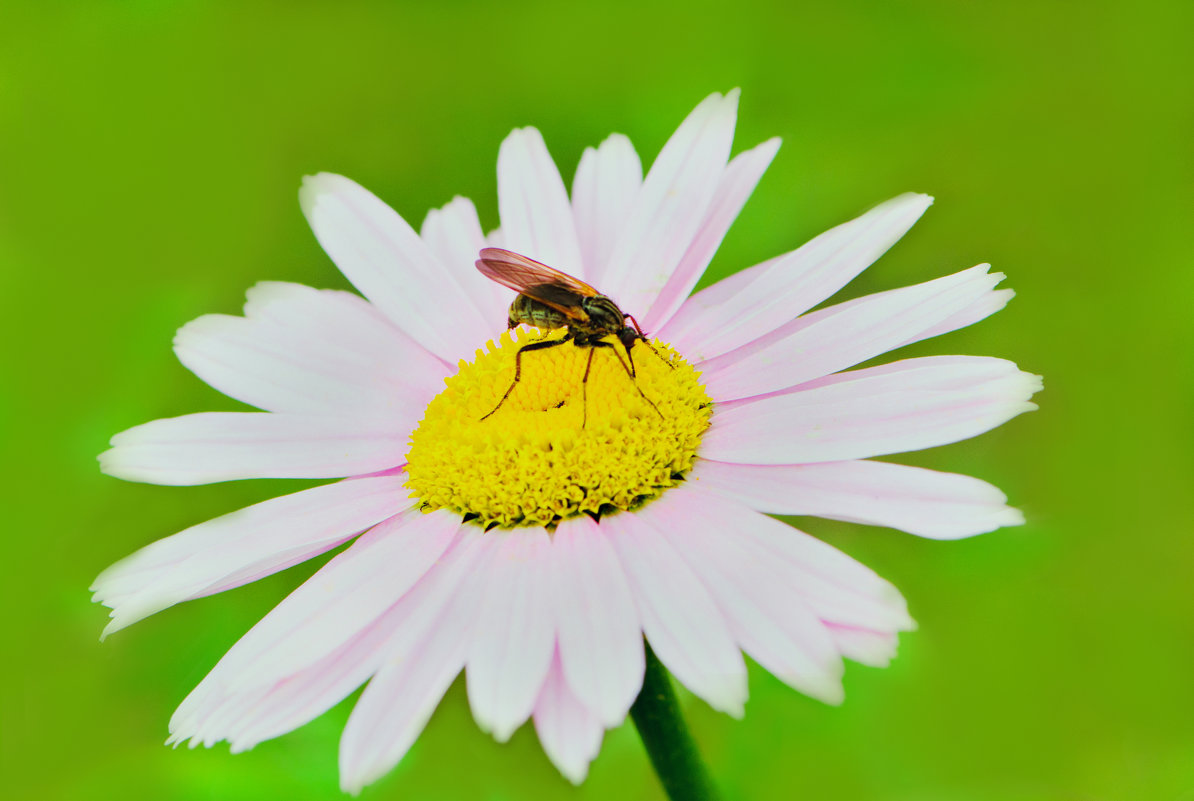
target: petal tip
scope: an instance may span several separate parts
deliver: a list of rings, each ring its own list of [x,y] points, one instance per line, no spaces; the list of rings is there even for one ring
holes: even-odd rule
[[[101,472],[110,476],[121,478],[117,450],[118,443],[117,438],[121,435],[119,434],[113,436],[109,443],[114,446],[100,453],[96,457]]]
[[[827,679],[823,681],[814,683],[804,683],[804,686],[800,686],[800,691],[821,702],[831,706],[841,706],[845,700],[844,687],[840,679]]]
[[[344,176],[328,172],[320,172],[313,175],[305,175],[301,180],[298,194],[301,208],[306,215],[310,215],[318,203],[319,198],[325,195],[342,190],[359,188],[357,184]]]
[[[624,134],[615,132],[607,136],[599,145],[599,149],[608,147],[610,148],[627,149],[633,151],[633,145],[629,137]]]
[[[503,152],[509,152],[509,148],[523,146],[530,144],[534,144],[545,143],[541,133],[535,126],[526,126],[518,128],[514,128],[503,140],[499,148],[499,160]]]

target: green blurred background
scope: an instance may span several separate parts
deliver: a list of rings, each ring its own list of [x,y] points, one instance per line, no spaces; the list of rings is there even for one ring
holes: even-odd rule
[[[1028,515],[1029,525],[961,542],[932,542],[884,529],[799,521],[898,584],[920,624],[888,671],[850,666],[842,708],[813,703],[754,668],[746,720],[734,722],[688,697],[687,714],[728,798],[917,801],[1194,798],[1193,419],[1194,270],[1191,263],[1194,3],[899,2],[719,3],[489,4],[91,2],[0,3],[0,235],[5,537],[1,795],[24,799],[336,799],[336,747],[350,704],[247,754],[163,748],[170,712],[227,647],[314,567],[299,567],[256,585],[170,610],[99,644],[106,609],[90,605],[86,588],[101,568],[157,537],[301,485],[274,481],[175,489],[127,484],[100,475],[93,459],[114,432],[157,417],[238,408],[183,370],[169,350],[174,329],[204,312],[238,312],[246,288],[264,278],[346,287],[307,229],[295,199],[300,175],[336,170],[370,187],[412,222],[458,193],[475,199],[487,228],[496,224],[495,159],[500,140],[513,126],[538,125],[569,182],[583,148],[615,130],[629,134],[648,163],[686,113],[708,92],[743,87],[736,151],[778,134],[786,143],[712,265],[718,277],[786,250],[883,199],[913,189],[939,200],[908,238],[849,288],[847,296],[913,283],[990,260],[1019,295],[1007,310],[980,325],[911,350],[1004,355],[1047,378],[1040,410],[980,439],[910,457],[912,463],[975,474],[999,485]],[[364,799],[662,799],[632,726],[610,732],[584,786],[570,787],[544,758],[529,726],[501,746],[475,728],[458,682],[407,759]]]

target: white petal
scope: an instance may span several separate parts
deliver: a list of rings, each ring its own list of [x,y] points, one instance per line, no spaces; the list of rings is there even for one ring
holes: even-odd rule
[[[828,624],[828,628],[835,645],[844,657],[872,667],[887,667],[896,654],[898,646],[898,637],[894,632],[876,631],[866,629]]]
[[[289,414],[222,412],[208,412],[152,421],[119,433],[111,439],[112,448],[98,456],[102,471],[125,480],[171,485],[190,485],[251,478],[335,478],[379,472],[404,464],[408,437],[418,418],[385,420],[359,419]]]
[[[377,557],[392,556],[381,552],[407,540],[398,530],[401,518],[371,530],[351,548],[336,557],[245,635],[185,699],[170,721],[171,742],[178,743],[190,738],[192,747],[228,739],[239,749],[286,731],[288,722],[298,725],[332,705],[373,673],[402,633],[421,638],[427,627],[425,616],[437,614],[440,606],[426,602],[426,587],[435,586],[443,565],[457,560],[459,538],[453,529],[446,534],[414,531],[410,560],[423,562],[428,575],[408,593],[410,566],[398,572],[393,601],[388,607],[376,604],[376,588],[363,583],[362,608],[353,608],[355,576],[348,575],[351,569],[359,573]],[[290,660],[292,668],[263,674],[254,660],[272,650],[270,626],[276,630],[279,616],[291,615],[295,627],[281,647],[295,646],[306,651],[302,658]],[[344,621],[344,631],[332,637],[322,637],[317,629],[305,638],[304,617],[317,614],[322,600]],[[443,555],[439,564],[433,554],[438,548]],[[418,512],[402,516],[409,522]]]
[[[208,595],[248,583],[329,550],[345,540],[411,506],[403,475],[348,480],[277,498],[207,521],[145,547],[104,571],[93,584],[94,599],[111,607],[111,621],[104,632],[105,636],[176,603]]]
[[[799,595],[801,601],[825,624],[868,629],[881,632],[892,632],[911,629],[916,626],[908,614],[905,601],[895,587],[868,568],[835,548],[805,533],[772,518],[752,512],[749,508],[728,498],[718,497],[698,488],[683,488],[689,499],[682,496],[679,502],[688,502],[696,515],[705,518],[709,529],[715,532],[720,524],[724,531],[732,531],[736,543],[746,553],[752,554],[753,564],[767,566],[783,575],[783,585]],[[692,493],[700,494],[693,500]]]
[[[234,753],[246,750],[265,740],[284,734],[318,717],[359,687],[376,671],[382,661],[385,645],[401,618],[397,615],[399,603],[353,637],[321,659],[279,682],[230,693],[226,686],[206,679],[191,693],[171,719],[169,744],[178,744],[190,738],[192,747],[201,744],[210,746],[221,740],[228,740]]]
[[[536,703],[534,713],[534,725],[544,751],[552,762],[569,781],[578,785],[585,779],[590,764],[599,751],[604,730],[599,719],[578,700],[565,681],[559,655],[557,651]]]
[[[842,701],[840,656],[823,624],[804,603],[798,590],[774,559],[763,558],[750,539],[751,530],[765,518],[745,508],[735,509],[711,495],[679,486],[638,512],[680,552],[716,601],[739,645],[768,671],[800,691],[830,704]]]
[[[445,269],[456,277],[457,282],[470,299],[473,306],[481,311],[484,320],[490,321],[492,329],[499,332],[505,324],[506,310],[511,300],[508,292],[480,274],[475,265],[480,250],[487,246],[475,207],[469,199],[458,196],[441,209],[430,211],[425,218],[420,236]]]
[[[730,499],[703,492],[694,506],[707,519],[710,530],[717,530],[715,525],[732,526],[737,521],[749,520],[749,525],[738,525],[736,537],[741,548],[753,554],[755,564],[767,564],[784,575],[784,585],[799,594],[804,603],[822,622],[888,632],[913,629],[915,625],[908,613],[905,601],[895,587],[868,568],[832,546],[775,519],[753,512],[747,507]]]
[[[435,572],[446,591],[453,587],[446,604],[420,640],[399,646],[391,643],[389,656],[361,695],[344,730],[340,750],[341,788],[348,792],[355,793],[390,770],[405,754],[421,731],[445,692],[464,665],[479,603],[481,581],[472,580],[490,555],[493,540],[484,536],[475,526],[462,533],[461,554],[448,574],[439,568]]]
[[[605,286],[602,281],[609,256],[623,229],[634,200],[642,185],[642,168],[640,160],[629,139],[619,133],[608,137],[597,149],[587,148],[581,157],[573,183],[572,208],[583,261],[585,279],[598,287]]]
[[[641,632],[629,586],[616,557],[597,524],[586,516],[563,521],[555,532],[552,542],[554,592],[559,649],[565,678],[580,702],[593,711],[605,726],[612,727],[622,722],[641,686],[645,663]]]
[[[647,331],[659,329],[678,310],[705,271],[728,231],[773,159],[780,145],[779,138],[773,138],[731,160],[721,177],[713,200],[695,238],[641,323]]]
[[[982,320],[1004,308],[1015,295],[1014,291],[1006,288],[988,293],[980,297],[969,306],[955,313],[941,323],[922,333],[917,339],[928,339],[952,331],[960,329]]]
[[[241,690],[277,682],[322,658],[377,619],[435,564],[461,527],[459,517],[444,511],[427,514],[412,509],[370,530],[287,597],[231,648],[214,671],[220,671],[231,689]]]
[[[744,345],[780,326],[831,296],[882,255],[916,222],[933,201],[926,195],[907,194],[885,202],[858,218],[825,232],[798,249],[768,262],[766,268],[752,268],[751,281],[718,304],[712,305],[699,294],[676,314],[666,329],[668,341],[680,348],[689,360],[706,360]]]
[[[485,536],[496,541],[495,552],[488,566],[488,581],[477,609],[477,628],[472,640],[467,670],[467,690],[474,716],[483,730],[492,732],[499,741],[504,741],[530,716],[550,664],[555,645],[555,621],[551,611],[552,589],[550,582],[551,541],[546,531],[539,529],[517,529],[510,531],[490,531]]]
[[[867,296],[803,316],[742,347],[699,365],[711,396],[719,400],[744,398],[794,386],[853,366],[868,359],[917,340],[952,317],[973,307],[1003,279],[1003,273],[987,274],[986,264],[929,282]]]
[[[630,582],[644,633],[658,657],[681,683],[716,709],[741,718],[748,693],[746,668],[736,643],[717,605],[680,555],[663,536],[634,514],[624,513],[604,517],[601,526],[615,550]]]
[[[492,322],[483,318],[484,310],[473,307],[453,272],[443,267],[410,226],[393,209],[353,181],[338,175],[322,173],[304,178],[300,194],[300,204],[320,244],[353,285],[413,339],[451,365],[463,357],[471,357],[477,345],[491,333]],[[454,309],[452,324],[444,324],[443,309]]]
[[[449,373],[448,366],[394,327],[375,307],[354,294],[331,290],[318,290],[296,284],[267,282],[250,289],[245,317],[214,314],[198,318],[181,328],[173,341],[178,358],[201,379],[227,395],[267,411],[348,416],[409,418],[442,388],[442,378]]]
[[[401,760],[427,723],[446,691],[462,668],[466,643],[463,634],[457,631],[443,631],[428,639],[417,658],[387,663],[367,685],[345,728],[340,754],[341,789],[353,795],[388,772]]]
[[[648,310],[697,235],[714,196],[729,156],[736,119],[738,91],[734,89],[724,97],[718,94],[710,95],[691,113],[669,140],[652,166],[634,203],[626,225],[608,261],[600,289],[617,301],[621,308],[634,314]]]
[[[461,584],[478,566],[483,550],[476,548],[477,537],[467,532],[457,537],[427,574],[373,623],[328,656],[277,683],[219,697],[218,693],[210,693],[202,700],[205,708],[217,707],[217,711],[207,715],[198,731],[209,743],[224,738],[231,742],[234,751],[249,748],[261,741],[285,732],[315,717],[342,699],[377,670],[387,658],[415,653],[435,626],[439,625],[449,604],[457,597]],[[188,700],[189,710],[197,707]],[[177,723],[181,726],[183,719],[179,714]]]
[[[498,161],[498,197],[505,247],[578,277],[584,269],[572,211],[564,184],[538,130],[530,127],[513,131],[501,144]]]
[[[975,436],[1037,406],[1027,399],[1041,387],[1039,377],[1017,370],[1012,362],[986,357],[937,357],[918,358],[836,375],[784,393],[718,407],[710,428],[702,440],[700,455],[708,459],[740,463],[783,464],[847,460],[934,447]]]
[[[660,338],[672,344],[685,354],[691,353],[700,358],[706,358],[694,349],[710,335],[703,328],[717,323],[717,315],[722,307],[729,309],[731,300],[787,257],[782,255],[738,271],[697,292],[685,300],[681,306],[656,332]]]
[[[896,528],[916,535],[938,539],[955,539],[1023,523],[1022,513],[1006,505],[1006,497],[999,489],[983,481],[968,476],[882,462],[853,461],[795,465],[748,465],[701,460],[690,476],[703,489],[735,498],[758,510],[772,514],[807,515]]]

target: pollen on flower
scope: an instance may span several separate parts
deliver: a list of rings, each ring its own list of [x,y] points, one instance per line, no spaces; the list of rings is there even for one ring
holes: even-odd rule
[[[698,445],[712,413],[712,403],[695,371],[672,347],[655,340],[659,358],[641,343],[632,350],[637,377],[633,382],[612,349],[565,345],[523,353],[521,378],[499,410],[486,418],[513,382],[516,352],[527,343],[561,337],[563,333],[521,328],[488,342],[472,362],[461,362],[459,372],[446,380],[446,388],[428,405],[423,419],[412,434],[407,461],[408,487],[426,511],[448,508],[485,527],[543,526],[584,513],[606,513],[638,507],[681,482],[693,463]],[[593,359],[586,392],[582,380],[590,353]]]

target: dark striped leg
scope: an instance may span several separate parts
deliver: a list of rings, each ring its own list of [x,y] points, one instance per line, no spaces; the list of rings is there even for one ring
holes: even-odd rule
[[[507,399],[521,378],[521,359],[524,352],[552,348],[563,344],[571,339],[573,335],[569,333],[560,339],[533,343],[521,347],[516,354],[516,368],[513,382],[493,409],[479,420],[483,421],[497,412]]]
[[[614,344],[604,341],[595,341],[590,343],[590,347],[595,348],[599,347],[610,348],[619,361],[630,378],[636,390],[640,395],[656,412],[662,419],[663,415],[656,406],[642,391],[637,385],[635,368],[630,350],[626,349],[626,360],[624,360]],[[582,395],[587,394],[587,381],[592,362],[593,354],[590,354],[582,385]]]

